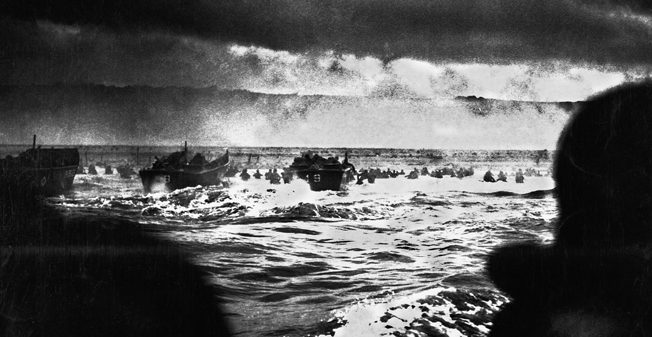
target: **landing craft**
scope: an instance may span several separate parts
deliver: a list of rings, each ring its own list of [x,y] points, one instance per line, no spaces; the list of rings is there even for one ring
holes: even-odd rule
[[[4,159],[0,159],[0,171],[2,175],[18,181],[20,185],[26,188],[32,188],[40,194],[47,196],[58,195],[67,192],[71,190],[74,178],[79,166],[79,153],[77,148],[41,149],[41,147],[36,147],[36,135],[34,135],[32,148],[20,153],[17,157],[8,156]]]
[[[191,157],[191,153],[188,151],[186,142],[183,151],[175,152],[165,157],[158,159],[153,163],[151,168],[146,168],[139,171],[139,175],[142,181],[145,193],[150,193],[158,186],[164,186],[166,191],[172,191],[172,190],[200,185],[204,186],[221,184],[230,163],[228,150],[220,157],[210,162],[207,161],[202,154],[198,153]]]
[[[331,158],[327,159],[315,154],[309,152],[300,157],[296,157],[292,165],[289,166],[289,170],[297,174],[298,178],[305,180],[309,183],[311,190],[316,191],[331,190],[336,191],[343,190],[347,184],[355,179],[355,167],[348,162],[348,153],[345,153],[345,160],[341,163],[335,158]]]

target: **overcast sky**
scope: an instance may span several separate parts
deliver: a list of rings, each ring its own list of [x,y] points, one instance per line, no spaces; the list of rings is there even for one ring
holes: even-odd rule
[[[315,1],[133,0],[97,1],[4,0],[0,4],[0,84],[90,83],[120,86],[133,85],[237,88],[265,92],[296,92],[301,94],[382,95],[399,88],[403,95],[422,97],[469,95],[522,100],[578,100],[616,84],[647,76],[652,62],[652,11],[647,1],[513,0],[452,0],[430,1],[390,0],[368,1]]]

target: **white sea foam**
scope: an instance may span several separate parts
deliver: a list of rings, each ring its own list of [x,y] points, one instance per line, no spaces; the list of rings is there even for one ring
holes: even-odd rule
[[[125,216],[155,227],[167,237],[178,242],[191,251],[197,262],[211,272],[211,281],[225,290],[228,311],[237,314],[232,322],[236,331],[248,336],[266,333],[295,336],[333,332],[338,336],[377,336],[396,333],[407,336],[426,335],[428,331],[457,336],[488,333],[491,316],[506,299],[494,289],[483,274],[484,257],[495,247],[506,242],[527,240],[545,243],[552,239],[552,224],[556,216],[556,201],[549,193],[531,197],[523,193],[554,188],[551,176],[527,177],[524,184],[516,184],[510,175],[509,182],[487,183],[480,181],[486,167],[476,167],[476,175],[461,179],[446,177],[440,179],[424,176],[412,181],[403,177],[376,180],[375,184],[349,185],[346,191],[312,192],[305,181],[295,180],[290,184],[272,185],[265,180],[230,178],[230,187],[192,187],[172,192],[143,195],[138,179],[122,180],[116,175],[80,175],[75,178],[75,195],[51,200],[72,212],[79,211]],[[511,174],[518,163],[493,163],[494,174],[500,168]]]

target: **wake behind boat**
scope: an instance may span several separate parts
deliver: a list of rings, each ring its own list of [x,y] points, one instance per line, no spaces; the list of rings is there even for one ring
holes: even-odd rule
[[[296,157],[292,165],[288,166],[290,170],[296,173],[299,178],[308,181],[311,190],[316,191],[332,190],[335,191],[343,190],[345,185],[354,179],[355,171],[355,167],[348,162],[348,152],[345,156],[344,162],[340,163],[338,158],[324,158],[316,154],[308,152],[301,157]]]
[[[192,156],[185,145],[183,151],[175,152],[165,157],[156,160],[150,168],[143,169],[139,171],[145,193],[151,193],[152,191],[162,187],[167,191],[200,185],[204,186],[220,184],[230,164],[228,150],[220,157],[212,161],[208,162],[200,152]]]
[[[78,169],[79,161],[79,153],[77,148],[42,149],[40,146],[36,148],[36,136],[34,136],[33,147],[15,157],[9,156],[0,160],[0,171],[3,176],[15,181],[24,188],[30,188],[45,196],[51,196],[61,194],[71,190],[74,178]]]

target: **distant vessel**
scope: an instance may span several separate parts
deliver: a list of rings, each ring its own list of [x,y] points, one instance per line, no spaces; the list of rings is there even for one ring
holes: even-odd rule
[[[79,153],[77,148],[42,149],[40,146],[36,148],[36,136],[34,136],[32,148],[20,153],[17,157],[9,156],[0,160],[0,169],[3,175],[8,178],[17,180],[20,185],[26,187],[30,187],[42,194],[46,196],[51,196],[61,194],[70,191],[72,187],[74,178],[79,166]]]
[[[354,180],[355,167],[348,162],[348,153],[345,154],[345,159],[341,164],[337,158],[323,158],[317,154],[313,154],[309,152],[300,157],[296,157],[292,165],[289,166],[290,171],[295,172],[298,178],[305,180],[309,183],[311,190],[316,191],[332,190],[335,191],[343,190],[345,185]]]
[[[149,193],[158,186],[162,186],[169,191],[182,188],[200,185],[204,186],[220,184],[222,179],[230,166],[228,149],[225,154],[209,163],[202,154],[198,153],[191,158],[186,143],[183,151],[173,153],[165,157],[156,160],[150,168],[143,169],[139,171],[139,176],[141,177],[145,193]]]

